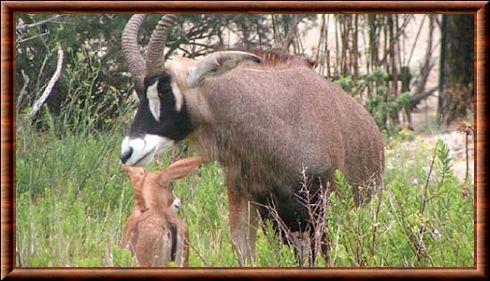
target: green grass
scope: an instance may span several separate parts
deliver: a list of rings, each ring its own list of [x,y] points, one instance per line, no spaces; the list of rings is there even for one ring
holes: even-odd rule
[[[50,131],[37,133],[24,123],[17,132],[16,170],[17,248],[22,266],[137,266],[129,251],[120,248],[125,222],[133,207],[131,185],[126,175],[120,171],[118,160],[119,148],[123,132],[117,129],[98,135],[87,132],[74,133],[66,132],[60,137]],[[417,145],[416,150],[411,152],[406,149],[407,137],[403,134],[387,140],[386,157],[385,187],[381,195],[362,208],[353,207],[348,187],[342,185],[339,192],[330,196],[331,204],[328,215],[328,230],[331,242],[329,266],[474,266],[473,186],[469,185],[470,195],[466,197],[460,193],[462,183],[455,179],[450,170],[450,162],[442,143],[430,145]],[[228,220],[227,198],[223,172],[214,164],[208,164],[186,179],[176,183],[175,194],[182,199],[182,213],[189,225],[191,247],[190,266],[238,266],[238,261],[232,248]],[[271,231],[259,230],[257,245],[257,266],[296,266],[292,249],[281,244]],[[147,170],[159,170],[169,163],[169,156],[164,154],[162,166],[152,165]],[[427,173],[435,154],[435,159],[430,179],[426,188]],[[413,143],[418,139],[411,137]],[[419,241],[422,236],[423,246]],[[318,264],[324,266],[323,260]]]

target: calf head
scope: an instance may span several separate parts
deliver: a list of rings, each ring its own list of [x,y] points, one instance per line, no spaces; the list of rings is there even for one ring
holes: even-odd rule
[[[124,167],[123,171],[127,173],[133,186],[135,202],[135,208],[127,221],[123,245],[131,250],[140,266],[166,266],[170,261],[174,261],[181,266],[186,266],[188,262],[188,235],[186,223],[177,216],[181,201],[173,195],[173,182],[185,177],[199,166],[202,161],[200,157],[192,157],[177,161],[161,172],[150,172],[146,173],[142,167]]]

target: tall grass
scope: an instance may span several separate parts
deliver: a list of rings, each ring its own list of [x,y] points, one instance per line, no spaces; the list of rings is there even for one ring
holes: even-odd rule
[[[332,264],[340,266],[394,266],[399,267],[472,266],[474,245],[473,234],[473,195],[465,196],[460,193],[460,184],[451,173],[451,160],[446,145],[439,139],[432,150],[427,147],[420,147],[414,155],[403,150],[403,143],[396,143],[387,152],[387,170],[385,176],[385,187],[365,208],[356,208],[353,203],[351,191],[343,181],[341,175],[337,175],[340,192],[332,196],[328,222],[333,241]]]
[[[42,120],[49,125],[47,130],[40,131],[21,117],[18,121],[16,161],[16,236],[19,266],[137,266],[129,251],[120,248],[125,222],[133,207],[132,189],[126,175],[121,172],[118,159],[120,143],[124,134],[122,126],[110,127],[102,133],[91,130],[83,110],[76,116],[85,126],[63,126],[66,116],[55,118],[45,111]],[[384,180],[385,187],[363,208],[355,207],[350,189],[337,173],[339,191],[330,195],[327,219],[327,230],[330,242],[329,262],[320,259],[317,266],[473,266],[474,245],[473,188],[470,184],[470,195],[461,194],[460,189],[462,184],[452,175],[450,153],[442,141],[428,147],[403,131],[396,136],[386,140],[386,170]],[[208,164],[186,179],[176,183],[174,191],[183,202],[182,213],[189,225],[191,249],[190,266],[238,266],[238,260],[232,246],[228,220],[228,205],[223,172],[214,164]],[[293,249],[282,244],[275,235],[270,222],[266,221],[258,232],[256,266],[297,266]],[[164,155],[160,164],[152,164],[147,170],[160,170],[170,163],[171,155]],[[418,145],[416,151],[407,151],[407,138]],[[128,118],[127,110],[122,110],[121,123]]]

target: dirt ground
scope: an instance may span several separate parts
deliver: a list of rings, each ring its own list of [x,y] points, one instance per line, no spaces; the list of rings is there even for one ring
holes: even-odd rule
[[[417,112],[412,113],[412,119],[415,132],[420,138],[422,142],[429,144],[435,144],[438,139],[442,139],[447,145],[450,151],[450,155],[453,163],[453,171],[456,177],[461,180],[464,180],[466,168],[466,154],[465,135],[457,131],[459,125],[457,121],[444,131],[440,133],[433,132],[431,126],[436,121],[437,101],[437,96],[432,96],[419,105]],[[469,170],[470,179],[474,177],[474,139],[472,134],[468,138],[468,146]],[[414,150],[418,142],[409,142],[407,145],[407,149]]]

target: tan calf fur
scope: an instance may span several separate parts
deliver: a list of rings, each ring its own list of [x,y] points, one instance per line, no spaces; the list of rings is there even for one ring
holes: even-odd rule
[[[177,211],[173,205],[175,198],[172,191],[172,182],[185,177],[199,166],[201,162],[201,157],[193,157],[177,161],[161,172],[151,172],[145,173],[142,167],[125,167],[121,170],[127,173],[133,186],[135,202],[135,207],[126,224],[123,246],[130,249],[140,266],[145,267],[167,266],[171,260],[179,266],[188,266],[188,249],[189,237],[186,223],[178,217]]]

